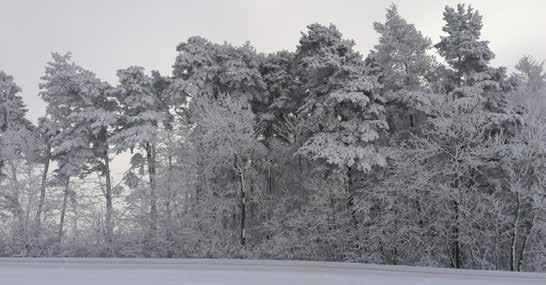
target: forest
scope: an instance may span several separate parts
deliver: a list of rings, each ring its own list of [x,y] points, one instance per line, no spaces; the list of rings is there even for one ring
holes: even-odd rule
[[[481,35],[483,16],[469,5],[445,6],[441,40],[434,42],[401,16],[394,4],[386,9],[385,21],[373,23],[379,42],[365,56],[355,49],[355,42],[344,37],[335,25],[309,24],[292,51],[261,53],[248,42],[242,46],[212,42],[198,35],[178,44],[170,76],[136,66],[114,71],[119,81],[114,86],[75,62],[71,54],[54,53],[45,67],[36,100],[44,100],[48,108],[38,122],[31,122],[20,89],[8,71],[0,71],[0,256],[227,258],[331,261],[515,271],[546,271],[546,78],[542,61],[526,54],[513,67],[491,66],[495,55]],[[126,169],[113,169],[111,161],[128,156]]]

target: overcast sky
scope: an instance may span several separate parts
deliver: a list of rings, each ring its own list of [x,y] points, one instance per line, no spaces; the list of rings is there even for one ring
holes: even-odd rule
[[[46,63],[50,58],[50,53],[72,51],[75,62],[93,71],[102,79],[115,84],[115,70],[133,65],[143,66],[148,70],[155,69],[169,75],[176,55],[175,46],[193,35],[201,35],[215,42],[227,41],[235,45],[249,40],[258,51],[294,50],[301,33],[309,23],[336,24],[345,37],[355,39],[358,49],[365,55],[376,43],[378,37],[372,27],[373,21],[383,21],[386,7],[393,2],[398,5],[400,14],[435,42],[439,40],[443,24],[442,13],[445,5],[454,5],[460,1],[418,0],[392,1],[334,0],[239,1],[175,0],[171,1],[103,0],[74,1],[68,0],[0,0],[0,69],[14,76],[17,83],[23,90],[23,97],[30,110],[29,116],[33,121],[44,113],[44,104],[38,96],[38,84]],[[525,53],[540,59],[546,59],[546,0],[481,0],[477,1],[466,1],[480,11],[484,17],[483,38],[489,40],[492,50],[498,55],[493,64],[511,67]]]

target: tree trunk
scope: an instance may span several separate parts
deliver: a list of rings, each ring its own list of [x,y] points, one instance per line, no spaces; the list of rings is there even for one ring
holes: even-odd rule
[[[349,167],[348,166],[346,176],[347,174],[347,186],[346,191],[348,195],[347,206],[347,208],[350,212],[352,222],[356,230],[358,222],[356,215],[356,210],[354,204],[354,195],[352,169],[353,168]]]
[[[2,181],[2,179],[4,175],[3,173],[4,161],[2,160],[0,160],[0,184]]]
[[[166,225],[166,239],[169,243],[167,251],[167,255],[170,259],[174,254],[171,243],[173,242],[172,231],[172,216],[171,201],[173,198],[171,186],[172,180],[173,163],[172,160],[172,153],[171,149],[172,143],[170,135],[169,134],[168,157],[167,181],[166,190],[167,196],[165,200],[166,220],[167,218]]]
[[[243,174],[240,175],[241,183],[241,193],[240,191],[241,197],[241,213],[240,222],[241,226],[240,237],[240,241],[243,248],[245,246],[246,238],[245,232],[246,230],[245,226],[246,220],[246,198],[245,196]]]
[[[47,177],[49,168],[51,153],[51,144],[47,142],[45,155],[44,168],[42,174],[41,180],[40,191],[40,195],[34,219],[35,228],[34,233],[34,242],[36,246],[39,242],[41,231],[41,218],[43,205],[44,205],[47,182]]]
[[[79,240],[79,232],[78,228],[79,214],[79,210],[77,202],[75,193],[73,192],[71,193],[70,194],[70,203],[72,207],[73,213],[72,225],[73,225],[72,229],[73,231],[72,240],[75,245],[75,242]]]
[[[240,192],[240,243],[243,248],[245,247],[246,241],[246,227],[245,229],[246,223],[246,201],[244,185],[245,183],[244,173],[244,169],[241,167],[236,167],[236,170],[237,168],[239,172]],[[237,165],[237,160],[235,160],[235,165]]]
[[[461,268],[462,262],[461,257],[460,234],[460,217],[459,201],[461,193],[459,187],[459,177],[456,177],[453,183],[453,187],[457,192],[457,197],[453,199],[452,204],[453,202],[454,213],[455,213],[453,218],[451,230],[452,235],[451,240],[452,244],[450,246],[452,267],[457,268]]]
[[[146,143],[146,152],[147,158],[149,179],[150,185],[150,213],[149,236],[148,243],[155,243],[157,235],[157,222],[158,218],[157,213],[156,183],[156,168],[155,145],[152,143]]]
[[[518,266],[516,265],[517,255],[516,250],[518,240],[517,239],[518,230],[519,226],[520,212],[520,201],[519,192],[516,192],[516,210],[515,215],[512,232],[511,246],[510,259],[510,269],[511,271],[515,271]]]
[[[60,218],[58,236],[58,238],[59,252],[62,247],[63,230],[66,210],[67,206],[67,202],[69,193],[70,177],[69,175],[66,179],[64,193],[63,201],[61,211]]]
[[[459,87],[462,87],[463,85],[463,72],[461,68],[458,68],[457,71],[457,83]],[[458,66],[460,66],[462,59],[460,55],[458,57]]]
[[[273,197],[274,177],[274,173],[271,164],[269,164],[267,170],[268,168],[267,177],[268,192],[269,198],[268,196],[268,201],[267,218],[266,216],[267,221],[271,221],[273,217],[274,210],[274,206],[273,201],[274,201]],[[266,235],[266,239],[269,240],[271,239],[271,234],[267,233]]]
[[[456,201],[454,201],[454,212],[455,210],[454,224],[452,229],[453,239],[453,264],[454,268],[461,268],[462,263],[461,258],[460,238],[459,217],[459,203]]]
[[[10,164],[11,169],[13,193],[11,198],[13,203],[13,211],[16,222],[16,236],[17,240],[15,241],[17,245],[18,249],[20,249],[22,254],[24,255],[24,251],[28,243],[27,240],[27,235],[25,231],[24,218],[24,211],[21,205],[19,200],[20,196],[20,188],[18,179],[17,174],[17,170],[15,165],[12,160]]]
[[[516,268],[518,272],[521,271],[521,266],[523,262],[523,259],[527,245],[533,229],[536,219],[537,214],[535,213],[532,215],[531,224],[529,227],[529,229],[524,238],[523,243],[520,249],[519,255],[516,262],[517,266]]]
[[[33,228],[31,222],[31,214],[33,202],[34,198],[32,173],[34,169],[34,165],[30,162],[26,163],[27,176],[31,179],[28,179],[27,191],[27,206],[25,212],[25,230],[26,236],[25,234],[26,250],[25,248],[26,254],[31,253],[33,242]]]
[[[111,249],[112,244],[113,240],[113,226],[112,217],[113,213],[112,198],[112,193],[110,173],[110,167],[109,162],[108,151],[105,151],[104,156],[105,171],[106,189],[105,193],[106,203],[106,215],[105,219],[106,233],[106,242],[109,249]]]

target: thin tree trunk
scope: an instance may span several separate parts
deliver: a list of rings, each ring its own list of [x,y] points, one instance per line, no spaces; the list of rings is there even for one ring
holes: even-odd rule
[[[168,195],[166,203],[167,226],[166,237],[167,235],[167,241],[172,242],[173,242],[173,233],[172,235],[173,229],[172,214],[171,199],[173,199],[173,196],[171,192],[172,190],[170,185],[171,181],[170,175],[171,177],[171,170],[172,166],[171,164],[172,162],[170,157],[169,159],[169,176],[167,190]],[[171,258],[174,253],[169,249],[169,258],[170,256]]]
[[[148,243],[154,243],[157,235],[157,222],[158,218],[157,213],[156,183],[155,145],[152,143],[146,143],[146,152],[147,158],[149,179],[150,185],[150,213],[149,236]]]
[[[532,215],[531,224],[528,231],[525,236],[523,243],[520,249],[519,255],[517,261],[517,266],[516,268],[518,272],[521,271],[521,266],[523,262],[523,259],[527,245],[533,229],[536,219],[537,214],[535,213]]]
[[[44,204],[46,191],[47,177],[49,168],[51,153],[51,144],[47,142],[46,149],[46,154],[44,164],[44,168],[42,174],[40,189],[40,195],[34,219],[35,228],[34,233],[35,246],[39,242],[41,231],[41,221],[42,209]]]
[[[19,201],[19,190],[20,190],[16,166],[12,160],[10,164],[11,169],[13,193],[12,198],[14,210],[16,221],[16,233],[17,243],[20,247],[21,251],[23,251],[27,244],[24,222],[24,211]],[[23,252],[20,253],[23,254]]]
[[[166,238],[169,243],[167,251],[167,255],[170,259],[174,254],[171,243],[173,242],[172,231],[172,216],[171,201],[173,198],[171,186],[172,180],[173,163],[172,159],[173,157],[171,148],[172,144],[171,138],[169,133],[168,140],[168,167],[166,191],[167,195],[165,200],[166,220],[167,218],[166,225]]]
[[[462,87],[463,85],[463,72],[460,67],[459,69],[458,67],[457,72],[457,82],[459,87]],[[460,55],[458,57],[458,66],[460,66],[462,59]]]
[[[2,160],[0,160],[0,184],[2,181],[2,179],[4,175],[3,172],[4,165],[4,161]]]
[[[512,232],[511,246],[510,259],[510,270],[514,272],[517,266],[516,263],[517,256],[516,255],[517,240],[517,236],[519,224],[520,214],[520,201],[519,192],[516,192],[516,210],[515,215]]]
[[[245,226],[246,220],[246,201],[244,185],[245,183],[244,173],[244,169],[241,167],[237,167],[237,159],[235,159],[235,165],[239,172],[240,192],[240,243],[243,248],[245,247],[246,241],[246,230]]]
[[[69,195],[70,175],[66,178],[63,201],[61,210],[59,226],[58,236],[59,252],[62,247],[63,231],[63,230],[67,205],[68,195]]]
[[[272,167],[270,163],[267,167],[267,190],[268,196],[267,200],[268,204],[267,203],[266,218],[265,216],[266,221],[270,221],[272,220],[273,212],[273,176]],[[270,240],[271,236],[269,232],[265,235],[266,240]]]
[[[241,244],[244,248],[246,241],[246,234],[245,236],[246,227],[245,229],[246,223],[246,200],[244,186],[244,178],[242,173],[240,174],[241,192],[240,190],[241,198],[241,214],[240,221],[241,227],[240,238]]]
[[[396,194],[395,194],[393,206],[394,206],[394,222],[393,220],[394,228],[393,246],[392,255],[392,264],[397,266],[398,262],[398,239],[399,229],[398,222],[399,216],[398,203],[398,199],[399,199]]]
[[[106,189],[105,193],[106,203],[106,215],[105,219],[106,233],[106,238],[107,246],[111,249],[112,244],[113,240],[113,228],[112,215],[113,215],[112,196],[111,182],[110,173],[110,167],[109,162],[108,151],[105,151],[104,156],[105,171]]]
[[[347,205],[347,209],[350,211],[351,219],[355,229],[356,230],[358,223],[358,221],[356,215],[356,210],[354,204],[354,192],[352,170],[350,166],[349,168],[348,166],[346,175],[347,177],[347,186],[346,191],[348,195]]]
[[[74,243],[79,240],[79,232],[78,228],[79,214],[79,210],[77,202],[75,193],[73,191],[70,195],[70,203],[72,207],[73,213],[73,217],[72,221],[73,227],[73,232],[72,239],[73,243]]]
[[[28,180],[27,195],[27,206],[25,214],[25,248],[26,254],[31,253],[33,232],[31,222],[31,215],[32,205],[34,197],[33,192],[33,181],[32,176],[33,166],[31,162],[27,162],[26,168],[27,172]]]
[[[453,199],[453,204],[455,215],[454,213],[453,221],[452,230],[451,228],[452,237],[451,252],[452,266],[455,268],[461,268],[462,263],[461,256],[460,233],[460,217],[459,200],[460,196],[459,183],[459,178],[456,178],[453,183],[453,187],[457,191],[457,198]]]
[[[461,268],[462,263],[461,258],[460,238],[459,217],[459,203],[456,201],[454,201],[454,206],[455,214],[454,223],[452,231],[453,235],[453,260],[454,258],[453,264],[454,268]]]

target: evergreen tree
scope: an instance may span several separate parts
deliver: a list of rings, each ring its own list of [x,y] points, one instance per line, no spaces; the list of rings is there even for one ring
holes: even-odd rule
[[[91,143],[88,139],[88,125],[82,126],[81,122],[74,119],[83,112],[87,106],[93,103],[90,99],[98,94],[99,87],[102,83],[96,79],[92,73],[71,62],[71,53],[61,55],[53,52],[52,56],[53,60],[46,66],[45,74],[40,85],[40,96],[48,104],[46,110],[48,119],[56,127],[55,134],[51,139],[52,157],[57,163],[55,174],[56,181],[65,187],[61,209],[58,238],[58,243],[62,247],[66,210],[69,198],[75,194],[70,188],[70,178],[80,176],[84,176],[90,171],[89,163],[94,157]]]
[[[411,132],[415,133],[423,119],[425,114],[419,107],[426,99],[422,91],[426,88],[430,88],[430,81],[435,63],[434,58],[428,53],[432,46],[431,40],[420,33],[414,25],[409,23],[399,15],[397,7],[393,4],[387,10],[385,23],[374,23],[374,29],[380,34],[379,43],[369,56],[379,67],[381,71],[380,81],[387,101],[387,115],[391,134]]]
[[[119,85],[113,92],[120,106],[114,133],[109,139],[117,152],[120,152],[138,147],[145,151],[148,170],[149,185],[150,189],[149,196],[150,209],[149,218],[149,229],[147,235],[147,250],[155,251],[157,234],[158,219],[157,204],[156,155],[157,129],[161,123],[167,126],[169,118],[169,101],[164,92],[166,85],[157,83],[158,76],[150,77],[144,73],[144,68],[132,66],[126,69],[119,70],[117,74],[119,78]]]
[[[276,133],[274,125],[281,123],[289,116],[294,116],[297,112],[298,107],[302,105],[302,95],[300,83],[296,74],[296,66],[294,58],[295,54],[287,51],[282,51],[261,57],[260,72],[264,82],[267,87],[260,104],[255,109],[263,129],[263,133],[266,138],[281,135]]]
[[[48,180],[49,168],[52,156],[52,139],[56,134],[58,128],[54,123],[46,118],[48,117],[40,117],[38,125],[38,136],[41,149],[42,147],[41,156],[43,166],[40,187],[40,192],[34,219],[35,226],[34,233],[34,242],[35,250],[40,250],[41,237],[42,231],[42,214],[45,202],[46,191]]]
[[[544,62],[539,62],[530,56],[523,56],[519,61],[515,67],[519,74],[518,75],[519,79],[523,81],[525,87],[528,91],[532,91],[536,92],[545,86],[546,79],[546,75],[544,72]]]
[[[254,48],[248,43],[240,47],[235,47],[226,43],[221,45],[212,43],[201,37],[191,37],[187,41],[178,45],[177,50],[179,53],[173,66],[173,74],[175,79],[183,79],[186,88],[183,90],[190,96],[198,96],[202,94],[213,94],[214,96],[226,93],[236,97],[245,96],[249,102],[256,103],[261,102],[265,86],[259,70],[259,58]]]
[[[112,89],[109,84],[102,82],[91,73],[87,71],[83,71],[81,76],[86,78],[82,80],[81,88],[86,91],[81,94],[82,100],[77,102],[79,108],[69,116],[73,130],[83,136],[87,143],[93,156],[86,162],[90,164],[88,172],[97,171],[100,176],[105,178],[105,188],[104,193],[106,207],[105,220],[105,237],[107,249],[111,249],[113,238],[113,217],[112,190],[110,162],[110,144],[108,140],[112,133],[112,129],[116,122],[115,113],[117,110],[117,102],[110,95]]]
[[[300,109],[300,114],[308,121],[307,130],[309,136],[300,148],[299,153],[313,159],[323,160],[343,171],[350,169],[366,172],[377,166],[383,166],[385,162],[383,157],[376,149],[373,143],[378,140],[381,133],[387,129],[384,114],[383,99],[378,92],[379,85],[376,77],[367,74],[367,68],[360,54],[352,50],[354,43],[349,40],[344,40],[335,26],[331,25],[329,27],[313,24],[308,27],[308,33],[302,35],[296,54],[301,76],[308,95],[304,104]]]
[[[381,81],[385,89],[391,91],[396,91],[401,89],[412,90],[423,86],[434,62],[433,57],[427,54],[432,45],[431,40],[423,35],[417,30],[413,24],[409,24],[399,15],[397,6],[393,4],[387,10],[385,23],[374,23],[374,28],[380,35],[379,44],[375,46],[374,58],[379,66],[382,68],[382,77]]]
[[[385,117],[384,98],[380,95],[377,77],[371,74],[370,67],[366,65],[359,53],[353,50],[354,41],[343,39],[341,34],[333,24],[327,27],[318,24],[308,25],[308,32],[302,35],[296,54],[298,74],[301,78],[305,94],[304,104],[299,108],[299,115],[304,121],[304,140],[296,153],[308,159],[326,163],[335,175],[327,178],[335,180],[335,176],[342,177],[342,182],[345,186],[345,202],[343,207],[349,218],[344,223],[352,234],[347,245],[360,255],[357,232],[359,220],[355,199],[355,186],[356,176],[368,173],[374,168],[386,166],[384,155],[378,151],[376,144],[380,137],[388,128]]]
[[[18,172],[21,162],[32,163],[34,147],[32,137],[34,128],[31,124],[25,117],[27,110],[20,94],[21,89],[15,83],[13,77],[0,70],[0,205],[12,215],[14,222],[9,236],[13,239],[13,247],[12,251],[17,254],[25,254],[29,243],[28,237],[25,225],[23,205],[20,200],[24,185],[21,180]],[[7,185],[3,185],[5,177],[8,183]]]
[[[0,142],[3,146],[0,155],[0,182],[2,181],[4,162],[10,155],[6,146],[8,143],[10,132],[23,128],[29,125],[30,123],[25,117],[27,110],[19,93],[21,89],[14,81],[13,77],[7,74],[3,71],[0,71]]]
[[[455,78],[457,86],[470,86],[487,78],[483,78],[483,73],[488,72],[488,64],[496,55],[489,49],[488,42],[480,39],[483,25],[482,20],[482,16],[470,6],[466,6],[463,4],[458,4],[456,8],[446,6],[444,13],[444,19],[446,23],[442,29],[448,36],[441,36],[441,41],[435,45],[439,53],[453,69],[456,74]]]
[[[20,94],[21,89],[14,81],[13,77],[7,74],[3,71],[0,71],[0,130],[5,131],[11,128],[21,128],[28,127],[30,123],[25,117],[27,110]]]

